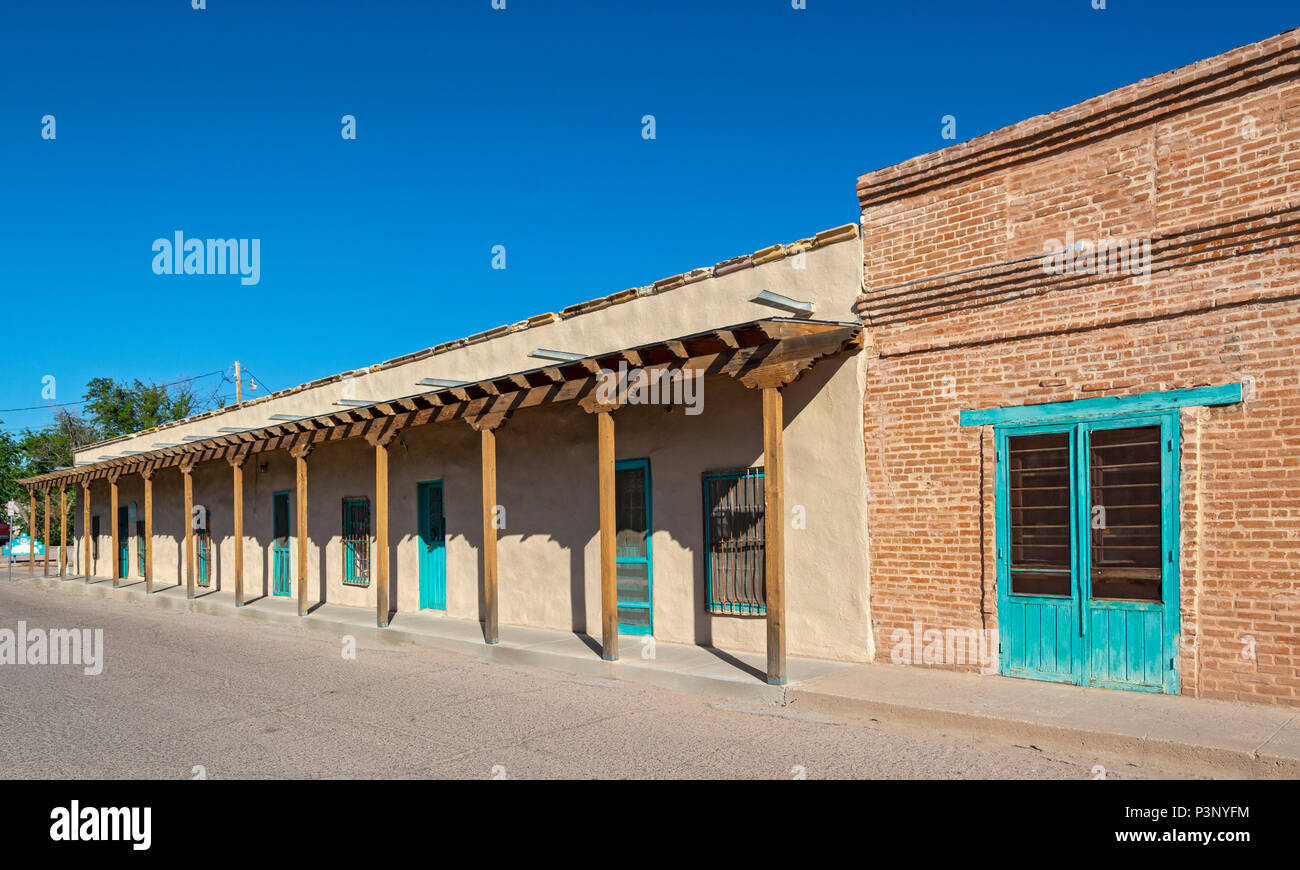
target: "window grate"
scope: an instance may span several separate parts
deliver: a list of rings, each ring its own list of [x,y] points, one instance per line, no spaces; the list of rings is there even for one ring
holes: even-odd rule
[[[211,582],[211,536],[209,530],[202,530],[196,534],[198,571],[197,584],[201,587],[209,587]]]
[[[345,585],[364,586],[369,585],[369,563],[370,509],[368,499],[364,498],[344,498],[343,503],[343,550],[344,572],[343,581]]]
[[[705,551],[706,567],[707,607],[710,612],[726,614],[766,614],[764,580],[765,576],[764,473],[762,467],[704,473],[703,480],[706,546]]]

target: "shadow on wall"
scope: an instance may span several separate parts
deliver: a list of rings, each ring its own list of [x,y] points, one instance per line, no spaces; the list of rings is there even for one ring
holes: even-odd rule
[[[599,499],[595,417],[569,405],[535,410],[498,430],[498,498],[507,509],[507,526],[499,533],[503,557],[510,544],[539,537],[567,554],[570,629],[598,652],[599,618]],[[616,453],[618,459],[650,458],[652,531],[656,551],[673,543],[690,554],[694,643],[712,647],[714,616],[707,611],[702,474],[708,471],[746,467],[762,461],[762,392],[716,377],[706,387],[718,397],[700,416],[685,415],[680,407],[668,411],[662,406],[629,406],[614,413]],[[784,412],[787,426],[800,416],[837,370],[854,358],[848,355],[821,362],[785,392]],[[457,526],[477,554],[479,621],[485,613],[482,596],[483,544],[480,512],[481,488],[475,487],[475,504],[447,507],[474,519]],[[507,559],[502,558],[501,596],[510,595]],[[728,663],[748,671],[754,670],[723,654]],[[654,589],[665,579],[656,563]],[[546,435],[544,454],[538,451],[538,434]],[[725,616],[729,619],[764,619],[760,617]]]

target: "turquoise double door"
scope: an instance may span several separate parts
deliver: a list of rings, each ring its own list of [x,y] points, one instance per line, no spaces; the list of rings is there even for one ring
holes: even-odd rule
[[[1058,424],[995,428],[1000,671],[1006,675],[1086,685],[1171,693],[1178,692],[1178,418],[1177,412]]]

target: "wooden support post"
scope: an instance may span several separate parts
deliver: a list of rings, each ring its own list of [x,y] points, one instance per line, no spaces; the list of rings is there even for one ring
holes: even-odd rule
[[[91,576],[91,556],[92,552],[91,533],[91,495],[90,480],[85,480],[82,485],[83,489],[83,560],[82,569],[83,579],[88,582]]]
[[[50,523],[51,503],[50,494],[50,490],[47,488],[43,490],[44,496],[44,566],[43,575],[48,577],[50,572],[50,550],[51,546]]]
[[[29,541],[29,575],[34,577],[36,557],[35,550],[36,540],[36,504],[35,489],[29,490],[29,519],[28,523]]]
[[[153,592],[153,504],[153,496],[152,479],[154,470],[152,466],[148,466],[141,472],[144,488],[144,502],[145,524],[143,545],[145,549],[145,570],[146,594]]]
[[[388,448],[386,443],[375,443],[376,505],[376,544],[375,548],[376,612],[377,627],[382,628],[388,627],[390,610],[389,589],[388,492]]]
[[[784,529],[785,525],[783,465],[783,398],[779,386],[767,386],[762,389],[764,462],[765,600],[767,615],[767,683],[781,686],[787,683],[786,663],[784,555],[785,551]]]
[[[485,643],[491,645],[499,643],[498,594],[499,575],[498,564],[497,491],[496,430],[509,418],[509,413],[489,413],[466,419],[472,427],[480,433],[481,447],[481,504],[483,536],[483,603],[484,609],[483,630]]]
[[[290,450],[291,456],[295,459],[297,514],[297,542],[298,568],[296,577],[297,589],[298,615],[304,618],[308,612],[308,604],[307,589],[309,580],[308,559],[308,512],[307,508],[308,484],[307,457],[314,446],[309,442],[295,444]]]
[[[376,596],[376,623],[379,628],[385,628],[389,625],[392,609],[389,591],[389,446],[396,437],[408,418],[405,414],[395,417],[377,420],[374,428],[365,435],[367,442],[375,448],[376,499],[375,550],[373,562]]]
[[[195,557],[195,544],[193,532],[193,492],[192,479],[193,463],[179,466],[183,477],[185,541],[185,570],[187,599],[192,599],[196,596]]]
[[[613,412],[620,406],[616,395],[613,402],[600,400],[598,393],[579,400],[579,405],[587,412],[597,416],[597,435],[601,584],[601,606],[602,658],[607,661],[617,661],[619,657],[617,587],[615,479],[616,467]]]
[[[234,541],[235,601],[236,607],[244,607],[244,550],[243,497],[243,464],[247,457],[245,452],[227,458],[232,468],[234,509],[233,521],[234,525]]]
[[[67,565],[68,561],[67,556],[67,489],[65,485],[60,485],[60,552],[59,575],[61,580],[66,578]]]
[[[496,438],[494,429],[483,428],[481,432],[481,473],[483,540],[483,560],[484,640],[490,645],[499,643],[498,592],[498,532],[496,520],[497,490],[496,457]]]
[[[619,657],[618,636],[616,538],[615,485],[615,452],[613,412],[608,408],[598,412],[598,461],[602,630],[602,658],[608,661],[617,661]]]
[[[122,531],[119,527],[118,516],[119,497],[118,478],[115,474],[109,478],[110,486],[110,509],[111,539],[110,562],[114,587],[120,586],[121,575],[119,553],[119,544]]]

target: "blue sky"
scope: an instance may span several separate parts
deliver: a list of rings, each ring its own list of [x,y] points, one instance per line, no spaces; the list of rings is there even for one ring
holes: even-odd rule
[[[10,431],[49,422],[41,378],[55,376],[58,402],[75,402],[92,376],[165,381],[225,369],[240,358],[266,388],[281,389],[857,220],[856,176],[941,147],[941,117],[954,115],[960,141],[1296,26],[1295,2],[1106,1],[970,2],[811,0],[799,11],[787,0],[511,0],[499,11],[487,0],[212,0],[199,12],[186,0],[7,0],[0,11],[0,282],[5,304],[0,418]],[[151,245],[179,230],[187,237],[260,239],[261,282],[244,287],[236,276],[156,276]],[[507,269],[491,269],[494,245],[505,245]],[[356,117],[356,140],[340,136],[345,113]],[[655,115],[656,139],[642,139],[642,117]],[[55,116],[55,140],[41,138],[45,115]]]

